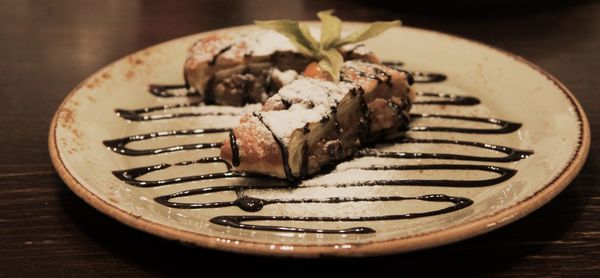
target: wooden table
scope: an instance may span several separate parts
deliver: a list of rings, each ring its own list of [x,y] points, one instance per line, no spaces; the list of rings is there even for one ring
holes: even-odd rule
[[[198,274],[221,262],[231,262],[225,273],[262,273],[272,268],[277,275],[329,269],[356,274],[363,271],[397,276],[407,274],[446,274],[503,276],[600,275],[600,170],[598,164],[600,129],[598,120],[600,116],[600,2],[520,6],[482,5],[439,6],[434,8],[415,3],[395,6],[371,1],[244,1],[121,1],[62,1],[0,1],[0,107],[0,276],[45,275],[140,275]],[[407,25],[433,29],[482,41],[521,55],[553,73],[570,88],[582,103],[591,121],[593,142],[588,160],[581,173],[565,191],[547,205],[524,219],[494,232],[448,246],[396,256],[360,259],[296,260],[247,256],[184,246],[129,228],[96,211],[73,194],[52,169],[46,143],[50,120],[60,102],[75,85],[101,67],[131,52],[173,38],[212,29],[250,23],[254,19],[286,18],[313,19],[316,11],[332,7],[345,20],[366,21],[401,18]]]

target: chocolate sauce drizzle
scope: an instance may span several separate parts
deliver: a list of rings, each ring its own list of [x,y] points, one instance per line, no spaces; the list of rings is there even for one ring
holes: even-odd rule
[[[201,143],[193,144],[189,144],[172,146],[160,148],[146,149],[139,150],[128,148],[127,144],[134,142],[152,139],[156,138],[186,135],[197,135],[230,132],[231,129],[225,128],[214,128],[212,129],[191,129],[167,131],[163,131],[144,134],[130,136],[126,137],[103,141],[103,144],[111,150],[117,153],[130,156],[135,156],[150,155],[171,152],[186,150],[204,149],[211,148],[220,148],[223,144],[220,142]]]
[[[287,180],[292,181],[292,182],[298,180],[293,176],[289,163],[289,154],[287,146],[273,133],[269,125],[265,124],[265,123],[262,116],[259,111],[252,114],[259,119],[258,120],[269,130],[269,131],[278,145],[282,154],[283,165]]]
[[[279,226],[244,224],[245,222],[260,221],[291,221],[314,222],[359,222],[393,220],[412,219],[431,216],[448,213],[462,209],[471,205],[474,202],[468,198],[449,196],[442,194],[433,194],[414,197],[391,196],[375,198],[354,198],[346,199],[338,198],[337,203],[345,201],[352,202],[374,202],[395,201],[418,200],[428,202],[444,202],[451,203],[452,206],[437,210],[425,212],[418,212],[377,216],[349,217],[317,217],[303,216],[299,217],[289,216],[273,216],[251,215],[234,215],[218,216],[211,219],[210,222],[219,225],[243,229],[270,231],[310,233],[333,234],[363,234],[377,232],[373,229],[368,227],[354,227],[346,229],[319,229]]]
[[[480,100],[474,97],[468,96],[461,96],[452,94],[432,92],[416,92],[416,96],[433,97],[437,98],[442,100],[418,100],[413,103],[415,105],[446,105],[467,106],[472,106],[480,104]]]
[[[160,84],[151,84],[149,87],[149,92],[157,97],[165,98],[182,97],[198,97],[201,95],[196,91],[188,88],[188,85],[184,84],[176,84],[172,85]],[[186,90],[182,93],[178,91]]]
[[[405,71],[409,73],[415,83],[433,83],[442,82],[446,80],[447,76],[441,73],[428,72],[418,71],[407,71],[402,68],[403,63],[399,62],[384,62],[382,63],[387,66],[401,71]]]
[[[412,131],[435,132],[471,133],[472,134],[504,134],[513,132],[519,129],[523,124],[492,118],[486,118],[462,116],[430,114],[410,114],[410,118],[433,118],[457,120],[486,123],[499,126],[501,128],[492,129],[470,128],[449,127],[427,126],[417,126],[409,128]]]
[[[225,161],[218,157],[209,157],[193,161],[187,161],[171,164],[166,163],[142,167],[133,168],[125,170],[113,171],[114,175],[121,180],[131,185],[139,187],[155,187],[192,181],[209,180],[221,178],[235,178],[244,177],[265,178],[269,179],[269,177],[256,174],[238,171],[231,171],[231,166]],[[373,171],[394,170],[398,171],[415,170],[471,170],[493,172],[500,174],[500,177],[484,180],[437,180],[421,179],[399,180],[374,180],[362,182],[338,184],[334,187],[373,186],[380,185],[384,186],[391,185],[420,185],[450,187],[477,187],[493,185],[505,181],[514,175],[516,171],[512,169],[494,166],[484,165],[452,164],[424,164],[422,165],[376,165],[367,167],[353,168],[348,169],[357,169]],[[166,169],[172,166],[183,166],[196,163],[225,163],[228,169],[227,172],[212,173],[199,175],[156,180],[139,180],[139,178],[149,173]],[[425,154],[425,157],[412,157],[409,155],[399,158],[433,158],[451,160],[488,161],[489,158],[472,156],[462,159],[458,154],[456,159],[453,154]],[[359,157],[372,156],[378,156],[377,154],[372,155],[367,152]],[[289,183],[290,188],[296,188],[297,184]],[[326,185],[310,185],[313,187],[326,187]],[[265,186],[258,186],[258,188],[269,188]],[[392,156],[380,156],[386,157],[398,158]]]
[[[113,175],[127,184],[138,187],[154,187],[180,183],[204,180],[227,178],[252,177],[260,175],[238,171],[230,171],[231,165],[221,158],[209,157],[208,158],[204,158],[194,161],[188,161],[171,164],[165,163],[142,167],[138,167],[124,170],[112,171]],[[212,173],[180,177],[158,180],[139,180],[138,178],[155,171],[164,170],[172,166],[183,166],[195,163],[223,163],[227,166],[228,170],[227,172]]]
[[[239,146],[238,146],[236,137],[233,131],[232,130],[229,134],[230,143],[230,147],[232,151],[232,165],[236,167],[240,165],[240,159]]]
[[[216,157],[203,157],[197,160],[185,161],[178,162],[173,164],[175,166],[184,166],[194,164],[199,164],[218,163],[222,163],[226,166],[228,171],[229,171],[233,168],[231,164],[225,160],[218,156],[214,156]]]
[[[208,64],[211,65],[215,65],[219,57],[223,54],[228,51],[232,48],[233,44],[231,44],[219,50],[217,54],[213,56],[211,60]]]
[[[246,190],[288,190],[304,187],[295,182],[289,165],[287,149],[277,137],[273,135],[282,152],[284,167],[288,181],[271,178],[256,174],[231,170],[240,163],[239,151],[234,133],[229,129],[201,129],[168,131],[143,134],[103,141],[104,145],[114,152],[128,156],[149,155],[178,151],[221,147],[221,142],[179,145],[162,148],[137,150],[126,147],[128,143],[162,137],[171,136],[229,132],[232,152],[232,165],[219,157],[203,157],[197,160],[183,161],[171,164],[166,163],[117,171],[113,171],[114,176],[130,185],[140,187],[155,187],[197,181],[225,179],[251,178],[255,181],[251,184],[203,187],[155,197],[155,201],[168,207],[180,209],[208,209],[235,207],[250,213],[261,211],[265,206],[279,204],[323,203],[332,204],[355,202],[400,202],[410,200],[450,203],[448,207],[432,211],[374,216],[346,217],[279,216],[257,215],[223,215],[212,218],[211,223],[228,227],[263,231],[344,234],[374,233],[375,229],[360,226],[343,229],[321,229],[251,224],[257,221],[326,222],[360,222],[411,219],[449,213],[469,206],[474,202],[468,198],[436,194],[409,197],[401,196],[309,198],[295,199],[262,199],[246,195]],[[472,180],[430,179],[383,179],[334,184],[309,185],[312,187],[416,186],[468,188],[491,186],[507,181],[516,174],[517,170],[491,165],[459,164],[421,164],[417,165],[373,165],[365,167],[349,167],[337,171],[346,171],[354,169],[366,171],[420,171],[439,170],[462,171],[481,171],[491,173],[494,177]],[[356,152],[354,158],[369,157],[404,159],[433,159],[503,163],[519,161],[533,154],[531,151],[478,142],[440,139],[423,139],[403,137],[393,142],[399,144],[450,144],[483,149],[504,155],[479,156],[447,153],[430,153],[391,151],[382,151],[371,147]],[[423,114],[410,114],[411,118],[429,118],[484,123],[489,124],[498,128],[472,128],[429,126],[414,126],[408,129],[412,132],[440,132],[486,134],[506,134],[518,130],[522,124],[498,119],[449,115]],[[203,102],[187,102],[132,110],[116,109],[117,115],[127,120],[137,122],[189,117],[212,116],[236,116],[239,114],[214,112],[210,113],[200,112],[169,113],[168,110],[203,106]],[[143,175],[173,167],[180,167],[201,163],[222,163],[228,171],[155,180],[142,180]],[[416,92],[418,96],[426,99],[414,101],[414,105],[439,105],[474,106],[481,102],[475,97],[433,92]],[[157,97],[194,97],[199,95],[193,89],[182,92],[188,85],[150,85],[150,92]],[[368,143],[374,140],[370,133],[371,116],[361,91],[356,91],[354,95],[361,98],[360,137],[361,142]],[[401,69],[402,62],[384,63],[407,73],[415,83],[429,83],[446,81],[447,77],[442,73],[412,72]],[[234,192],[236,197],[230,201],[200,202],[177,202],[181,198],[220,192]],[[381,83],[390,78],[378,73],[372,76]],[[301,177],[308,171],[308,160],[302,161]],[[402,110],[397,103],[389,103],[392,108]],[[341,127],[335,118],[336,131],[340,131]],[[254,115],[264,124],[260,113]],[[147,115],[147,114],[160,111],[165,113]],[[306,125],[304,133],[311,132]]]
[[[470,161],[493,162],[514,162],[524,159],[533,154],[533,151],[524,150],[520,150],[504,146],[490,144],[477,142],[439,139],[418,139],[407,137],[395,142],[399,144],[448,144],[469,146],[503,153],[507,155],[502,157],[475,156],[458,154],[438,153],[420,153],[402,152],[382,151],[371,148],[362,149],[355,153],[354,157],[370,157],[391,158],[414,159],[434,159],[457,160]]]
[[[177,118],[189,117],[210,116],[237,116],[241,115],[237,113],[225,112],[194,112],[172,113],[157,114],[149,115],[145,115],[145,114],[158,111],[164,111],[172,109],[192,107],[199,107],[204,105],[204,103],[200,101],[196,102],[192,102],[173,104],[143,108],[139,109],[130,110],[122,109],[116,109],[115,111],[119,117],[131,121],[139,122],[140,121],[149,121],[170,119]]]
[[[360,104],[361,116],[359,122],[359,138],[361,145],[365,145],[371,142],[372,138],[371,130],[370,126],[372,121],[371,117],[371,113],[367,105],[364,95],[364,91],[359,87],[358,95]]]
[[[336,203],[365,201],[364,199],[352,198],[300,199],[263,199],[255,198],[244,195],[244,191],[248,190],[287,189],[295,189],[300,187],[287,183],[269,185],[265,184],[218,186],[192,189],[161,196],[154,198],[158,202],[169,207],[187,209],[197,209],[236,206],[245,211],[252,212],[260,211],[264,206],[274,204],[309,203]],[[335,184],[310,185],[310,188],[323,187],[335,187],[339,188],[373,186],[422,186],[467,188],[491,186],[505,181],[516,175],[516,170],[502,167],[482,165],[458,164],[425,164],[421,165],[375,165],[367,167],[347,168],[341,171],[356,169],[374,171],[399,171],[432,170],[475,171],[482,171],[500,175],[489,179],[471,180],[416,179],[374,180],[351,183]],[[221,192],[236,192],[237,200],[205,203],[172,202],[173,199]]]
[[[307,141],[305,140],[302,151],[302,157],[300,171],[300,176],[303,177],[307,177],[309,172],[309,158],[308,149],[309,147]]]
[[[446,75],[438,73],[434,73],[415,71],[408,72],[412,75],[415,83],[433,83],[445,81],[447,79]]]
[[[181,209],[203,209],[235,206],[247,212],[258,212],[268,205],[277,204],[322,203],[334,204],[352,202],[369,202],[414,200],[452,202],[454,206],[429,212],[360,217],[356,218],[332,217],[300,217],[272,216],[247,216],[243,215],[227,216],[218,216],[211,219],[211,223],[240,228],[270,231],[287,231],[298,229],[293,227],[245,225],[241,222],[254,221],[276,220],[301,221],[320,221],[325,222],[340,221],[344,222],[410,219],[447,213],[464,208],[472,204],[471,200],[467,198],[447,196],[442,194],[427,195],[416,197],[408,197],[390,196],[363,198],[345,197],[333,197],[321,199],[310,198],[296,199],[266,199],[256,198],[244,195],[245,190],[293,189],[297,186],[287,183],[272,185],[235,185],[210,187],[187,190],[154,198],[159,203],[169,207]],[[468,188],[490,186],[506,181],[516,174],[516,170],[501,167],[481,165],[445,164],[424,164],[422,165],[389,165],[362,167],[357,169],[378,171],[425,170],[467,170],[484,171],[499,174],[499,177],[477,180],[440,180],[418,179],[392,180],[379,180],[349,183],[334,185],[311,185],[311,188],[320,187],[332,187],[395,186],[430,186]],[[238,197],[232,201],[220,201],[205,203],[172,202],[177,198],[223,192],[234,191]],[[326,230],[318,229],[301,229],[296,231],[301,232],[322,233],[359,233],[364,228]],[[368,232],[376,232],[368,227]]]

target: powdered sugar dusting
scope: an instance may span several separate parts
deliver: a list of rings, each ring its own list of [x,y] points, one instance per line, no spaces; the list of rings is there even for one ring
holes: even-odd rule
[[[283,71],[283,72],[276,68],[274,68],[272,72],[272,76],[281,82],[281,84],[285,85],[290,83],[297,79],[299,75],[296,71],[291,69],[289,70]]]
[[[350,44],[340,47],[340,50],[342,50],[342,52],[351,52],[358,55],[368,55],[372,54],[372,51],[367,47],[363,44]]]
[[[295,129],[301,128],[308,123],[317,122],[331,114],[332,110],[349,90],[348,86],[339,86],[331,82],[322,80],[308,78],[305,78],[294,81],[281,89],[275,96],[290,104],[290,106],[287,110],[283,110],[262,112],[263,122],[269,126],[274,135],[280,139],[284,143],[288,143],[290,136]]]
[[[267,56],[272,54],[277,51],[296,51],[296,49],[289,41],[286,37],[274,31],[268,30],[259,30],[243,34],[237,37],[220,33],[205,37],[196,42],[191,49],[190,54],[194,61],[201,63],[212,61],[215,56],[222,52],[220,58],[236,61],[240,61],[246,56]]]
[[[220,114],[218,113],[227,114],[238,114],[240,115],[260,110],[262,106],[259,102],[254,104],[248,104],[242,107],[228,106],[208,105],[204,105],[200,107],[202,112],[208,114]]]
[[[389,165],[397,165],[397,159],[391,159],[375,157],[364,157],[360,158],[356,158],[346,162],[344,162],[336,166],[335,170],[330,173],[316,177],[312,179],[304,181],[299,187],[331,186],[335,187],[338,185],[355,183],[358,181],[389,180],[402,177],[398,172],[386,170],[363,170],[360,168],[366,168],[378,165],[382,166]]]
[[[234,39],[230,35],[224,34],[215,34],[202,38],[193,44],[190,50],[190,57],[193,59],[188,59],[188,63],[192,62],[197,63],[201,63],[211,61],[216,54],[223,49],[227,47],[233,43]]]
[[[265,128],[256,118],[249,114],[242,117],[241,122],[242,124],[236,129],[237,137],[238,135],[237,143],[244,155],[251,157],[255,157],[258,159],[262,159],[267,156],[267,152],[272,151],[270,147],[273,143],[273,139],[268,129]]]
[[[349,169],[341,171],[335,171],[331,173],[313,178],[314,179],[307,180],[301,183],[301,187],[329,186],[344,185],[350,185],[355,184],[359,182],[371,182],[379,180],[392,180],[398,177],[397,173],[393,171],[388,171],[384,170],[378,171],[370,171],[358,169]]]

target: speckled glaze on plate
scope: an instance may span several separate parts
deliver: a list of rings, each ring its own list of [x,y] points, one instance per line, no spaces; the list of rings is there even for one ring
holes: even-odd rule
[[[102,69],[84,81],[68,95],[55,114],[49,134],[49,148],[55,168],[65,182],[77,195],[102,212],[130,226],[166,238],[206,247],[238,252],[268,255],[314,257],[322,255],[345,256],[365,256],[404,252],[446,244],[481,234],[517,220],[549,201],[568,185],[582,167],[589,149],[590,137],[588,121],[581,107],[571,93],[556,79],[536,66],[515,55],[472,41],[422,29],[400,27],[366,43],[384,61],[402,61],[405,70],[440,73],[448,76],[444,81],[414,84],[417,91],[470,96],[481,100],[477,105],[415,105],[411,113],[499,119],[523,125],[512,131],[501,133],[476,133],[412,130],[406,134],[412,138],[484,143],[533,152],[513,161],[488,161],[421,158],[358,158],[340,165],[334,172],[309,180],[296,189],[246,189],[242,195],[265,200],[321,200],[328,198],[414,197],[442,194],[471,200],[472,204],[450,212],[423,217],[381,221],[257,221],[248,224],[297,228],[334,230],[367,227],[371,233],[324,233],[244,229],[216,224],[210,220],[220,216],[324,217],[355,218],[391,215],[413,215],[447,208],[451,203],[411,200],[376,202],[367,201],[334,203],[278,203],[266,205],[257,212],[248,212],[235,205],[212,208],[183,209],[166,206],[156,201],[157,197],[193,189],[248,184],[268,184],[269,180],[240,178],[199,180],[152,187],[133,186],[117,178],[112,171],[169,163],[168,169],[151,172],[136,179],[146,181],[226,171],[222,165],[197,163],[177,166],[180,162],[218,155],[218,149],[197,149],[167,152],[156,155],[127,156],[109,150],[102,141],[158,131],[231,127],[237,122],[237,116],[186,117],[151,121],[128,121],[116,115],[115,109],[133,110],[148,107],[189,102],[186,97],[160,98],[148,93],[149,84],[183,84],[182,69],[187,50],[194,41],[210,32],[177,39],[136,52]],[[499,173],[479,170],[417,170],[387,171],[354,169],[366,166],[421,165],[425,164],[464,165],[510,170],[514,175],[503,181],[484,186],[433,186],[425,183],[364,186],[335,186],[354,182],[392,179],[469,181],[495,179]],[[502,157],[507,154],[488,149],[456,144],[392,144],[376,145],[379,151],[458,154],[481,157]],[[226,137],[227,133],[162,137],[129,144],[130,149],[143,149],[217,141]],[[475,129],[498,128],[493,124],[452,119],[415,117],[410,127],[428,126]],[[236,192],[224,191],[175,199],[183,203],[230,202],[239,197]],[[200,106],[156,111],[149,114],[185,112],[201,113],[211,108]],[[243,26],[215,31],[241,33],[256,27]],[[352,30],[365,26],[360,23],[347,23],[344,28]],[[422,95],[418,100],[429,100]]]

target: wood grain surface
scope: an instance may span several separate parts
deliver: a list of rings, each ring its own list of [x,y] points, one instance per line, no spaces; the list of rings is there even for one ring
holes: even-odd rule
[[[202,276],[210,268],[226,261],[231,267],[220,267],[225,276],[268,274],[277,275],[308,273],[315,275],[327,270],[355,274],[362,273],[388,275],[528,276],[537,277],[560,276],[600,276],[600,170],[598,164],[600,129],[600,1],[555,1],[525,5],[519,1],[463,1],[451,4],[441,1],[410,1],[394,4],[376,1],[197,1],[11,1],[1,0],[0,5],[0,156],[0,276],[189,276]],[[359,259],[340,259],[298,260],[241,255],[185,246],[132,229],[96,211],[71,193],[52,168],[47,147],[48,130],[53,113],[67,93],[83,79],[108,63],[137,50],[163,41],[206,30],[250,23],[254,19],[290,18],[314,20],[316,11],[334,7],[343,20],[366,21],[401,18],[406,25],[437,30],[481,41],[518,54],[544,68],[563,82],[581,102],[591,122],[592,144],[588,160],[580,174],[566,190],[548,204],[524,219],[488,234],[447,246],[401,255]]]

